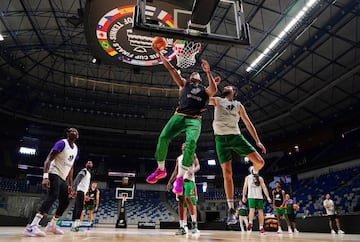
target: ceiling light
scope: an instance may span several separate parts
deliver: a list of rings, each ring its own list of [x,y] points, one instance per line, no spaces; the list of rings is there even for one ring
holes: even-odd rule
[[[3,35],[1,33],[0,35],[0,41],[3,41],[4,39]]]
[[[319,0],[309,0],[306,4],[298,13],[286,26],[280,33],[270,44],[250,65],[246,70],[246,72],[249,72],[255,69],[253,68],[258,65],[267,55],[269,52],[276,48],[280,41],[293,30],[296,25],[303,20],[304,16],[312,9]]]

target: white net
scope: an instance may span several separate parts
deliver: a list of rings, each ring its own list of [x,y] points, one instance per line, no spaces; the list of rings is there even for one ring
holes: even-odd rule
[[[173,45],[173,49],[175,52],[177,60],[177,66],[180,68],[187,68],[193,66],[196,62],[195,55],[200,52],[201,47],[201,43],[183,40],[176,40]]]

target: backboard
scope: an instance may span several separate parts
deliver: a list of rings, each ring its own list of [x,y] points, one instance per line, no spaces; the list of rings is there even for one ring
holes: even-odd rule
[[[134,172],[112,171],[108,171],[108,176],[113,178],[113,182],[115,187],[115,198],[118,199],[123,199],[124,195],[126,195],[126,199],[130,200],[134,198],[135,184],[135,179],[136,173]]]
[[[237,0],[188,0],[183,1],[167,0],[138,0],[134,10],[133,21],[133,29],[148,34],[155,36],[157,35],[169,38],[198,41],[215,44],[238,46],[248,46],[250,42],[249,30],[248,25],[245,20],[241,1]]]
[[[130,188],[128,188],[116,187],[115,194],[115,199],[123,199],[124,195],[125,194],[127,195],[126,199],[130,200],[134,198],[134,187]]]

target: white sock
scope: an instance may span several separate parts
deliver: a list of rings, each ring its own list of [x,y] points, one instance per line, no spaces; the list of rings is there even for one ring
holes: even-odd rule
[[[54,216],[51,221],[50,224],[53,226],[55,226],[57,222],[59,219],[60,218],[57,218]]]
[[[197,222],[197,218],[195,214],[193,215],[191,215],[192,222]]]
[[[43,215],[39,213],[37,213],[34,218],[31,224],[31,226],[35,225],[39,225],[39,223],[43,217]]]
[[[179,225],[180,227],[184,227],[184,220],[179,220]]]
[[[232,199],[227,199],[227,204],[229,209],[234,209],[234,200]]]
[[[164,170],[165,168],[165,161],[158,161],[158,167],[160,170]]]

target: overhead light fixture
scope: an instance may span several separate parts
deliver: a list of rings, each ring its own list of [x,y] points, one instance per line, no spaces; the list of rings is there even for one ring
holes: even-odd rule
[[[246,70],[246,72],[249,72],[255,69],[253,68],[258,65],[268,54],[268,53],[276,48],[281,40],[292,31],[293,31],[296,24],[301,22],[309,11],[312,10],[315,5],[320,0],[309,0],[306,4],[281,32],[275,38],[269,45],[250,65]]]
[[[215,166],[216,165],[216,161],[214,159],[210,159],[209,161],[208,159],[208,165],[211,166]]]
[[[97,63],[97,59],[96,58],[92,58],[91,61],[91,63],[96,64]]]
[[[0,35],[0,41],[3,41],[4,39],[3,35],[1,33]]]

